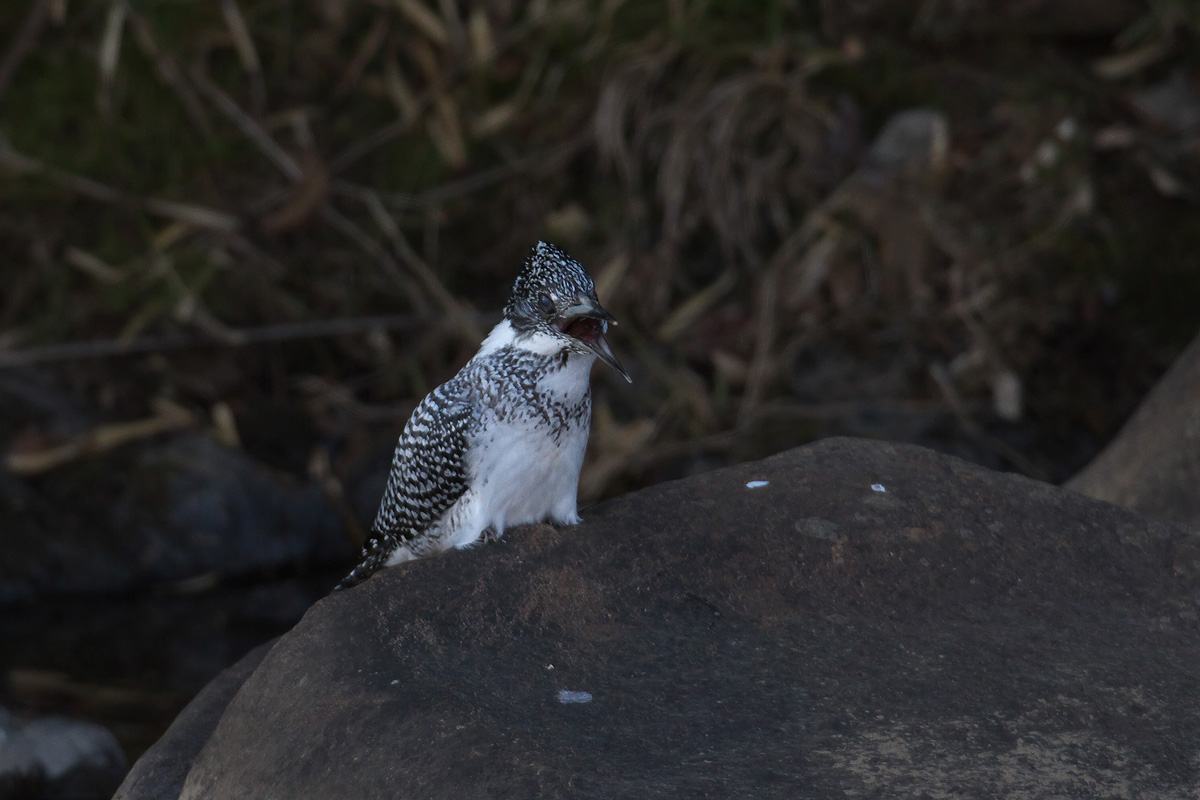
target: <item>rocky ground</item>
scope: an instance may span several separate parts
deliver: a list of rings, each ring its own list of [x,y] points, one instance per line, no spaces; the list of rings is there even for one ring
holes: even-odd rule
[[[360,587],[325,598],[273,646],[256,651],[214,683],[133,770],[118,798],[418,796],[869,797],[885,794],[986,797],[1123,796],[1191,797],[1196,789],[1200,719],[1193,665],[1200,654],[1200,541],[1195,532],[1018,476],[1000,474],[915,447],[835,438],[753,463],[647,489],[597,506],[577,529],[522,527],[500,542],[390,569]]]

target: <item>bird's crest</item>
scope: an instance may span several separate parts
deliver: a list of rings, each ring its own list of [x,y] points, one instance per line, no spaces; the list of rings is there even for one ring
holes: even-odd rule
[[[546,293],[558,298],[575,298],[580,295],[594,296],[595,289],[593,280],[580,263],[573,259],[556,246],[539,241],[532,249],[520,274],[515,281],[512,292],[504,310],[505,316],[510,319],[527,316],[539,294]]]

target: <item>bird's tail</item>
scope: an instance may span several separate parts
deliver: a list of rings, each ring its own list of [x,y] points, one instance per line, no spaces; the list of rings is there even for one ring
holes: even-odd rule
[[[360,562],[339,584],[334,587],[334,592],[350,588],[361,583],[369,578],[386,564],[389,552],[380,536],[374,534],[364,545]]]

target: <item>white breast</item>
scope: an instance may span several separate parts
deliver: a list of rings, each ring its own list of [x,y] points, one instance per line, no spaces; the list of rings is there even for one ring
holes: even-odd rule
[[[485,528],[491,527],[498,536],[508,526],[548,520],[566,524],[577,523],[577,487],[589,432],[590,410],[555,437],[547,426],[497,421],[488,426],[479,442],[472,471],[472,486],[477,490]],[[581,402],[588,391],[588,380],[593,358],[572,354],[566,368],[548,375],[539,385],[539,389],[570,406]]]
[[[546,521],[563,524],[577,524],[577,488],[590,428],[590,398],[584,413],[556,435],[553,427],[517,414],[503,417],[487,410],[487,418],[470,447],[468,463],[469,490],[443,518],[438,537],[444,547],[464,547],[475,543],[488,528],[498,537],[509,526]],[[571,353],[564,368],[550,372],[537,383],[538,392],[571,408],[588,398],[590,374],[595,356]],[[480,349],[479,358],[512,341],[506,323],[501,323]],[[539,354],[560,343],[538,341],[539,337],[525,338],[520,347]]]

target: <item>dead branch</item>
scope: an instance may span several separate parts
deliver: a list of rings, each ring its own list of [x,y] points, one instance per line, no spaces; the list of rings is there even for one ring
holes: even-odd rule
[[[148,438],[169,431],[192,427],[196,421],[194,415],[186,409],[166,401],[160,401],[154,416],[143,420],[103,425],[60,444],[32,451],[10,451],[5,458],[5,466],[10,474],[22,477],[27,477],[45,473],[70,462],[103,453],[132,442]]]
[[[0,369],[13,369],[66,361],[159,353],[206,347],[239,347],[300,339],[317,338],[355,334],[374,329],[397,330],[414,330],[439,323],[435,318],[413,314],[401,314],[311,321],[260,326],[253,328],[231,329],[219,340],[207,335],[183,334],[61,343],[0,353]],[[494,320],[484,315],[474,315],[474,323],[482,325]]]
[[[226,232],[235,231],[240,225],[240,219],[227,213],[196,205],[154,198],[140,198],[98,181],[47,165],[33,158],[17,152],[4,136],[0,136],[0,165],[19,174],[38,175],[81,195],[97,201],[176,220],[200,228]]]
[[[16,70],[32,50],[48,18],[51,0],[34,0],[24,21],[14,37],[0,64],[0,99],[2,99]]]
[[[294,183],[303,177],[303,171],[299,163],[290,155],[248,114],[226,93],[215,84],[197,66],[188,71],[193,82],[197,87],[272,163],[281,172]]]

